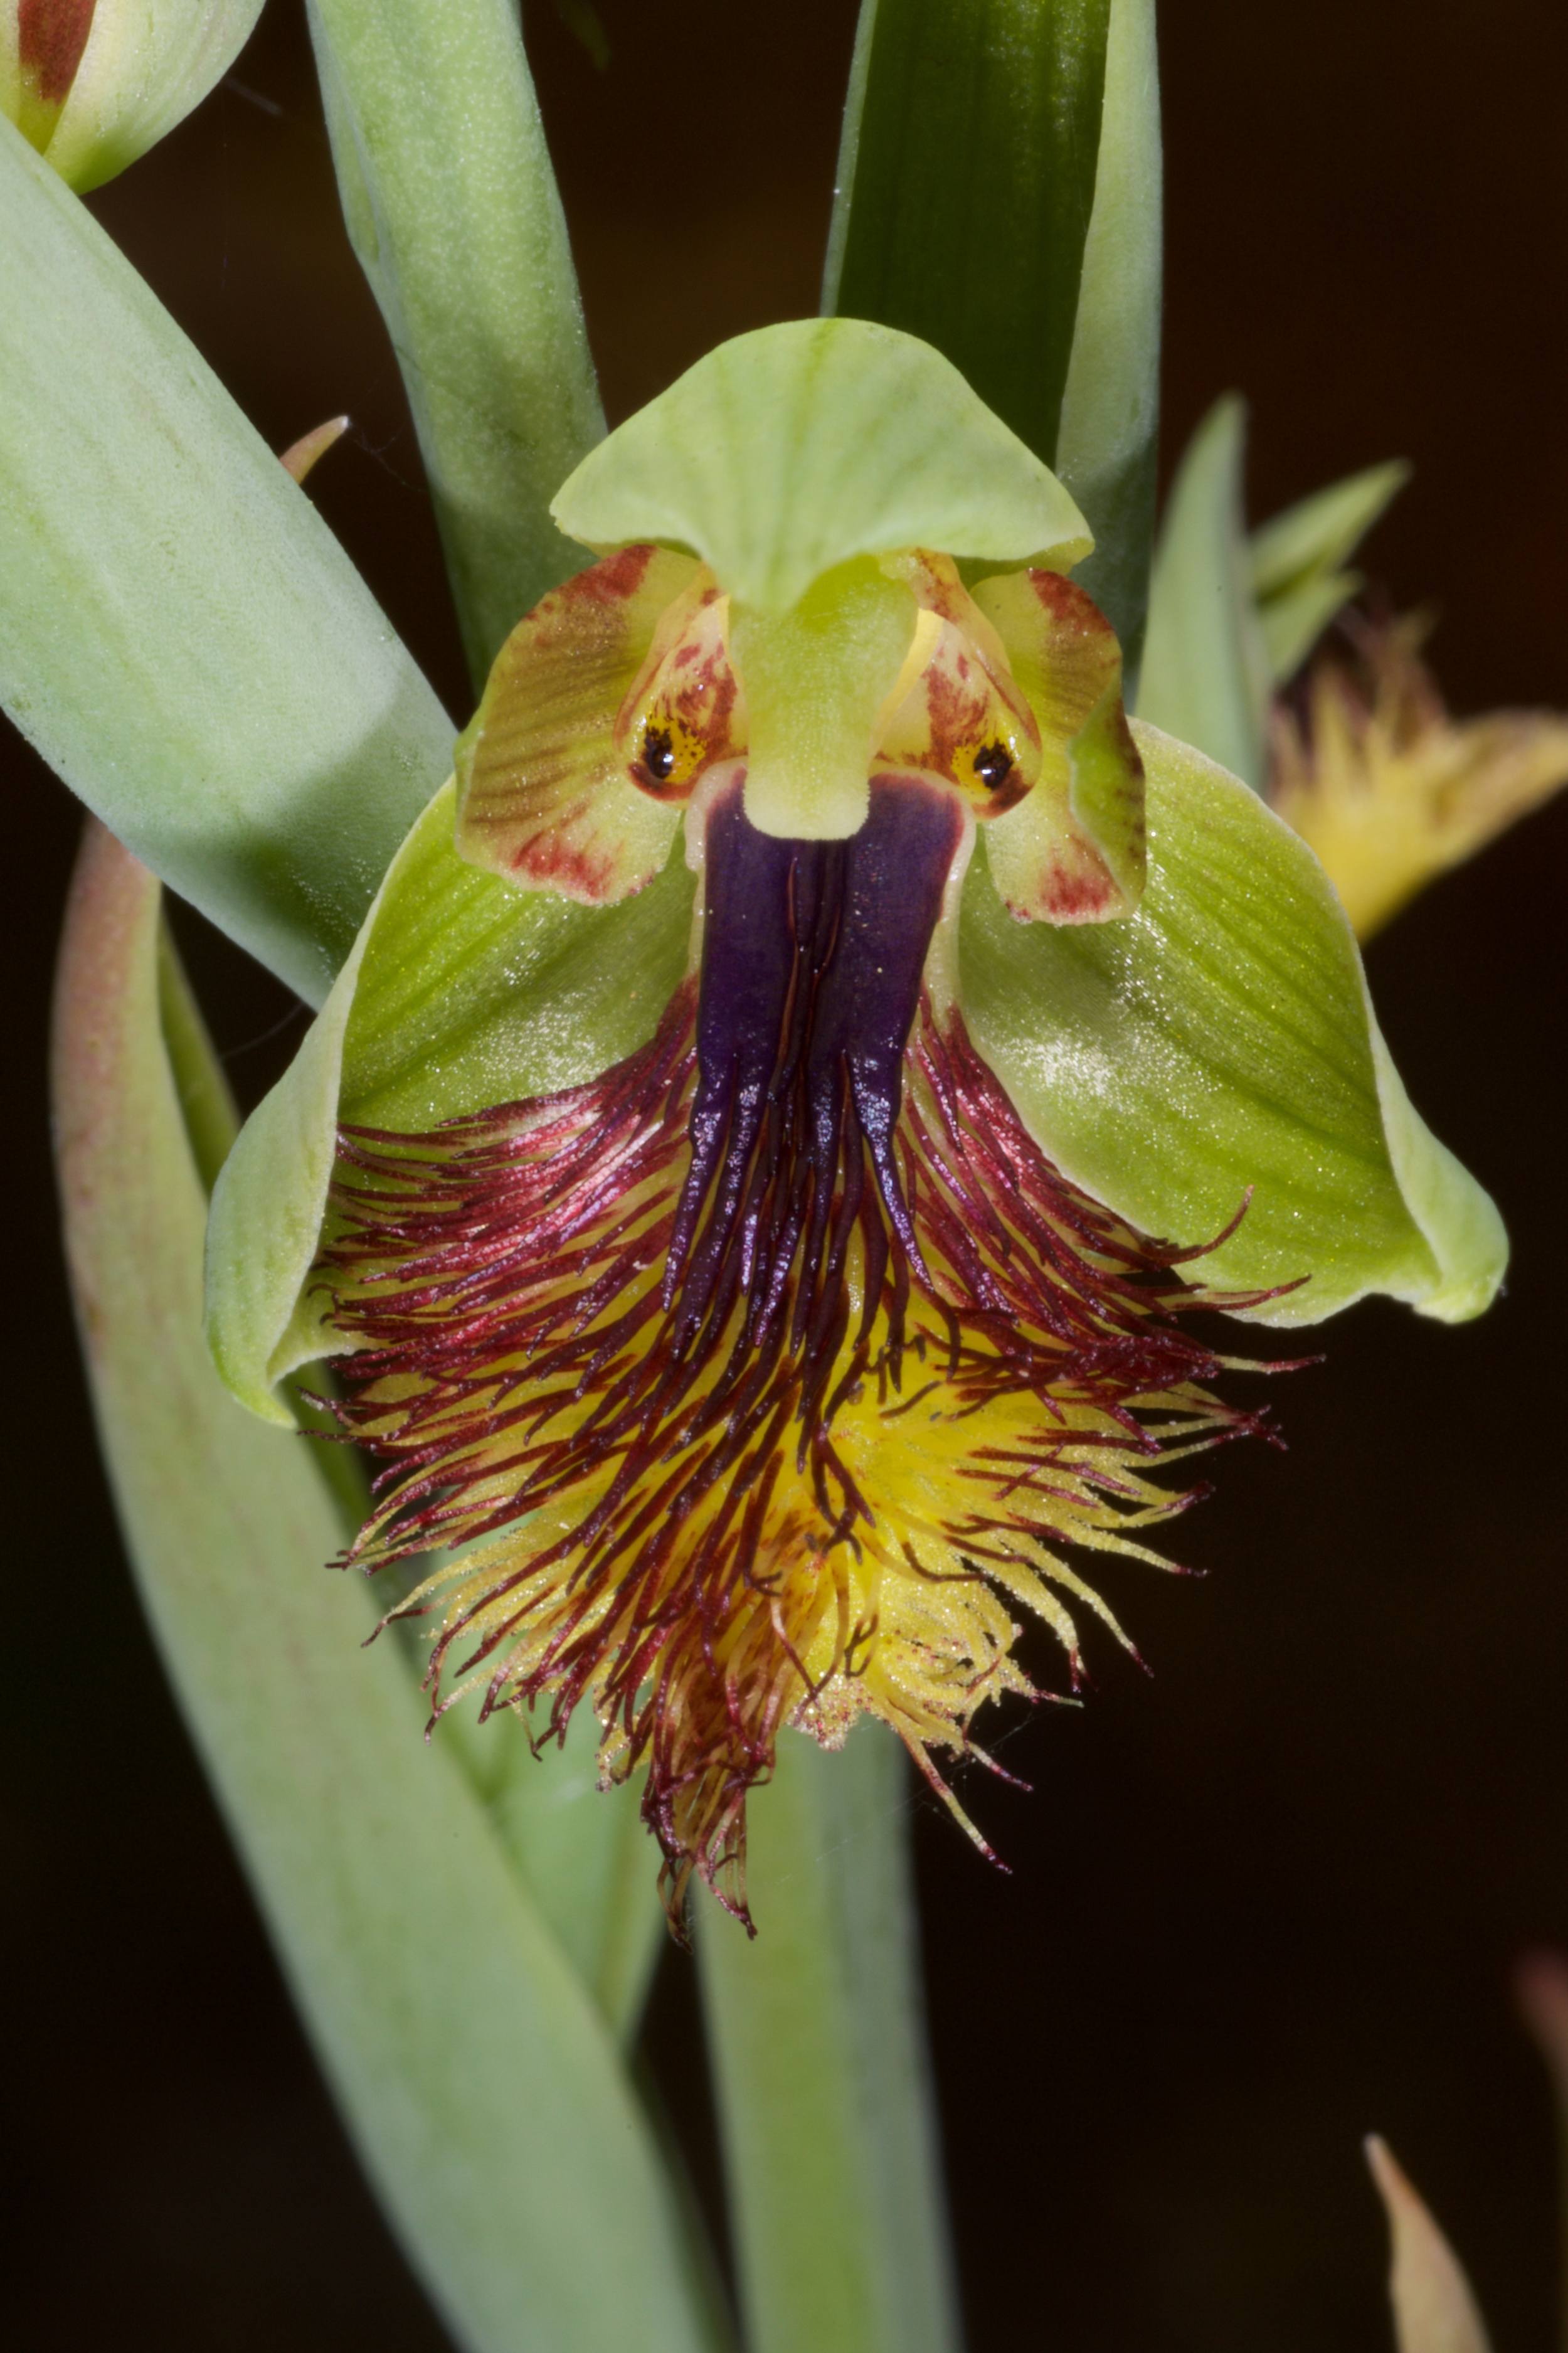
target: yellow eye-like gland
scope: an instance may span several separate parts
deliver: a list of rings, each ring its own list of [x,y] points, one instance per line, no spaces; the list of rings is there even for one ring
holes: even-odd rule
[[[978,612],[974,632],[927,608],[922,611],[910,659],[921,663],[895,708],[884,717],[878,741],[878,763],[938,776],[958,787],[981,819],[998,818],[1017,805],[1040,776],[1041,750],[1038,730],[1029,707],[998,659],[995,667],[984,657],[976,638],[990,633]]]
[[[641,670],[622,706],[616,731],[630,778],[645,793],[660,801],[684,802],[703,768],[742,754],[747,738],[743,701],[728,653],[729,602],[706,567],[700,567],[689,586],[663,616]]]

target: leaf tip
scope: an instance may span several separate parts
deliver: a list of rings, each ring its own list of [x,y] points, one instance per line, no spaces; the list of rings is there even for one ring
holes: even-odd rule
[[[1399,2353],[1490,2353],[1488,2337],[1467,2277],[1433,2216],[1380,2136],[1370,2133],[1363,2143],[1367,2161],[1388,2219],[1392,2242],[1389,2284]]]

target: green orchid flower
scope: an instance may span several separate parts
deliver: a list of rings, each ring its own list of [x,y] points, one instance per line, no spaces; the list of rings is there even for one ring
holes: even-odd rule
[[[112,178],[174,127],[217,84],[248,38],[260,13],[261,0],[4,0],[0,7],[0,112],[7,116],[69,185],[83,193]]]
[[[1450,1320],[1488,1303],[1506,1255],[1496,1211],[1410,1109],[1374,1025],[1351,929],[1312,854],[1235,777],[1123,712],[1115,636],[1068,574],[1090,536],[1062,486],[929,346],[888,329],[840,319],[768,328],[717,350],[584,460],[553,502],[557,523],[598,558],[524,617],[500,652],[447,786],[410,832],[296,1065],[253,1118],[217,1184],[209,1241],[209,1338],[224,1377],[257,1412],[286,1419],[275,1385],[313,1357],[342,1359],[341,1424],[384,1465],[374,1509],[344,1556],[366,1569],[440,1555],[402,1609],[436,1620],[428,1683],[437,1713],[470,1691],[563,1736],[580,1701],[598,1717],[605,1782],[640,1773],[674,1917],[694,1871],[744,1917],[745,1803],[790,1723],[834,1747],[866,1711],[890,1724],[940,1788],[935,1752],[963,1751],[985,1700],[1031,1689],[1013,1654],[1018,1609],[1044,1620],[1079,1672],[1072,1603],[1116,1622],[1062,1548],[1149,1557],[1142,1533],[1191,1500],[1152,1474],[1262,1422],[1211,1390],[1232,1365],[1182,1321],[1198,1304],[1293,1326],[1380,1290]]]

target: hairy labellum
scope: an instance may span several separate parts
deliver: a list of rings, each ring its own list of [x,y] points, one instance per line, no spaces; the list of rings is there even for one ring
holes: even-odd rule
[[[933,1749],[962,1750],[985,1698],[1031,1687],[1012,1656],[1017,1608],[1046,1620],[1079,1672],[1068,1599],[1110,1615],[1056,1548],[1064,1544],[1145,1555],[1139,1532],[1191,1501],[1153,1482],[1158,1465],[1259,1424],[1205,1392],[1222,1362],[1173,1320],[1197,1299],[1175,1271],[1182,1254],[1145,1240],[1066,1183],[1029,1138],[954,1011],[934,1010],[921,977],[964,819],[954,796],[910,776],[873,777],[868,821],[847,840],[794,842],[754,830],[731,782],[707,812],[703,962],[647,1047],[588,1088],[512,1104],[417,1137],[345,1130],[324,1279],[352,1356],[343,1425],[383,1460],[374,1513],[348,1556],[366,1567],[456,1546],[405,1608],[441,1613],[429,1672],[438,1707],[478,1684],[485,1704],[541,1708],[553,1735],[584,1699],[602,1721],[606,1778],[647,1770],[644,1811],[661,1845],[672,1917],[694,1868],[744,1916],[744,1804],[788,1722],[835,1744],[863,1708],[892,1724],[934,1782]]]

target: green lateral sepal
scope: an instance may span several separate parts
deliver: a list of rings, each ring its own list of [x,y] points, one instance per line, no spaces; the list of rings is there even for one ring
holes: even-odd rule
[[[1215,1240],[1246,1208],[1229,1237],[1194,1265],[1193,1278],[1218,1290],[1277,1292],[1251,1314],[1279,1325],[1315,1322],[1371,1293],[1386,1293],[1447,1322],[1479,1314],[1494,1295],[1506,1264],[1507,1240],[1492,1201],[1426,1129],[1408,1103],[1374,1023],[1355,939],[1332,886],[1308,848],[1232,775],[1149,725],[1133,723],[1146,778],[1150,871],[1139,911],[1126,922],[1069,929],[1011,920],[984,864],[984,836],[965,889],[959,934],[960,1000],[972,1034],[1042,1147],[1071,1178],[1143,1231],[1194,1250]]]
[[[216,1186],[207,1247],[207,1337],[220,1373],[241,1402],[270,1420],[284,1416],[274,1388],[295,1367],[334,1351],[334,1335],[321,1327],[326,1301],[307,1290],[327,1211],[339,1124],[417,1133],[500,1103],[587,1083],[648,1039],[687,966],[694,884],[677,846],[662,873],[639,894],[611,907],[587,907],[550,892],[520,890],[460,859],[453,846],[455,786],[449,782],[413,828],[391,866],[337,983],[290,1068],[248,1121]]]

